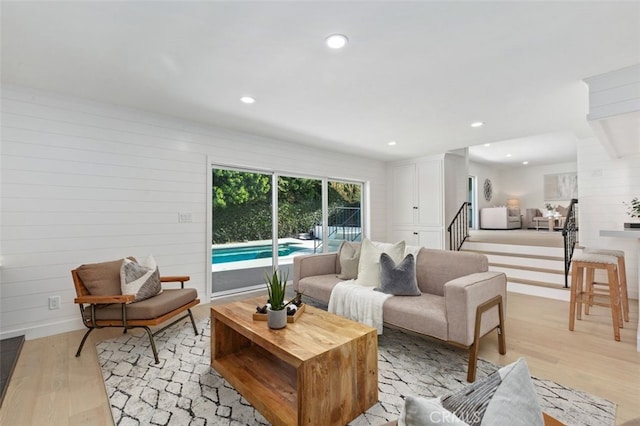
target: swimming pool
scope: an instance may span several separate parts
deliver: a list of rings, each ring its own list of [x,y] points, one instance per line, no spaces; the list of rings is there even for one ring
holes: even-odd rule
[[[272,244],[265,244],[263,245],[258,245],[238,247],[220,248],[216,248],[212,249],[212,264],[216,264],[248,260],[263,259],[272,257]],[[287,256],[296,253],[313,253],[312,249],[303,247],[292,243],[283,243],[278,245],[278,256]]]

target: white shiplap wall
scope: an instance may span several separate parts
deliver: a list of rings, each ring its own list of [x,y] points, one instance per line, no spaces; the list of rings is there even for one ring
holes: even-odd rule
[[[189,285],[197,289],[201,300],[206,301],[206,275],[210,273],[205,211],[211,194],[206,181],[210,171],[208,157],[218,163],[301,174],[365,181],[369,183],[371,212],[371,237],[381,239],[386,233],[385,166],[378,161],[240,133],[137,110],[51,94],[28,88],[3,85],[1,94],[0,203],[0,338],[26,333],[27,340],[81,327],[70,270],[80,264],[114,259],[129,255],[141,258],[153,253],[163,274],[189,274],[191,278]],[[61,310],[48,310],[48,298],[54,295],[62,296]],[[178,223],[178,212],[191,212],[193,223]]]
[[[640,196],[640,155],[631,156],[623,158],[611,159],[603,145],[595,138],[579,140],[578,149],[579,227],[580,245],[624,250],[626,259],[628,287],[630,297],[637,299],[639,291],[638,284],[638,248],[640,244],[638,240],[623,238],[599,237],[600,230],[623,230],[623,223],[631,220],[627,214],[627,209],[622,202],[628,202],[634,197]]]

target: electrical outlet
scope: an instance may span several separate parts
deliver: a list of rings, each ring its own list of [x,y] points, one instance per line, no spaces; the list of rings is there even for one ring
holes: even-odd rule
[[[49,310],[51,310],[60,309],[61,301],[61,300],[60,296],[52,296],[48,298],[49,306]]]
[[[192,223],[192,213],[190,212],[179,212],[178,215],[178,222],[181,223]]]

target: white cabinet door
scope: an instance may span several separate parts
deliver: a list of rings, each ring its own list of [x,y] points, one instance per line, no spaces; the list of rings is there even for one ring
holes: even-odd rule
[[[413,230],[403,229],[392,229],[392,242],[396,243],[395,242],[404,240],[407,246],[419,246],[421,245],[419,236],[419,232]]]
[[[445,248],[442,236],[442,231],[438,228],[426,229],[392,229],[392,242],[395,242],[404,240],[407,246],[418,246],[435,249],[443,249]]]
[[[444,249],[445,247],[444,243],[441,229],[435,229],[433,230],[426,230],[418,231],[418,235],[419,245],[423,247],[434,249]]]
[[[416,168],[415,164],[406,164],[393,167],[392,172],[392,183],[391,187],[392,195],[392,205],[389,211],[393,225],[401,226],[406,225],[413,225],[415,221],[417,206],[415,201],[416,197]]]

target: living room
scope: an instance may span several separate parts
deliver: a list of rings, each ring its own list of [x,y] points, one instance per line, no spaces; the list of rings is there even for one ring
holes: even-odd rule
[[[28,336],[22,356],[39,379],[33,381],[23,371],[1,409],[2,424],[66,424],[78,422],[110,424],[109,407],[94,346],[100,340],[121,334],[108,329],[92,338],[80,359],[73,356],[82,333],[70,270],[82,264],[134,255],[154,254],[164,275],[190,274],[190,284],[206,305],[211,296],[208,227],[209,179],[212,165],[274,171],[366,182],[367,234],[373,240],[388,241],[388,218],[393,212],[387,187],[388,161],[437,154],[465,146],[501,141],[570,127],[550,115],[531,125],[525,111],[509,113],[509,106],[532,103],[532,109],[570,109],[526,90],[493,97],[483,91],[466,101],[454,98],[451,110],[460,112],[455,125],[465,128],[455,135],[428,131],[435,120],[413,134],[397,137],[381,124],[399,114],[409,121],[393,122],[391,128],[404,128],[438,114],[438,106],[408,108],[396,100],[380,115],[364,107],[407,95],[370,94],[360,86],[347,97],[361,100],[343,107],[341,93],[382,62],[377,55],[350,71],[348,82],[336,79],[345,66],[338,53],[317,47],[309,55],[309,79],[290,87],[297,74],[281,78],[282,69],[296,68],[307,55],[296,44],[284,62],[268,60],[281,54],[274,46],[287,40],[283,35],[256,48],[269,51],[248,66],[236,66],[238,51],[204,64],[194,60],[212,48],[206,40],[223,44],[246,23],[258,24],[265,12],[272,19],[258,33],[233,47],[247,48],[286,23],[291,15],[307,17],[290,30],[296,37],[316,14],[324,19],[313,32],[322,45],[325,33],[363,20],[357,5],[345,5],[345,24],[329,26],[336,14],[318,5],[281,5],[269,13],[267,3],[253,11],[248,6],[212,12],[205,3],[181,13],[179,4],[155,5],[157,17],[142,3],[122,3],[115,9],[105,3],[83,4],[2,2],[2,122],[0,240],[1,307],[0,335],[4,338],[22,334]],[[638,282],[636,241],[601,237],[600,230],[620,228],[628,219],[623,203],[640,194],[638,153],[615,159],[585,122],[589,102],[582,79],[638,63],[636,4],[609,9],[594,7],[584,22],[576,22],[577,39],[592,32],[608,41],[597,49],[604,59],[596,64],[582,58],[592,55],[591,44],[574,53],[585,68],[568,75],[543,74],[550,80],[563,80],[552,88],[568,95],[577,92],[582,104],[570,114],[584,133],[577,134],[577,161],[542,174],[577,172],[580,203],[580,239],[582,244],[621,249],[627,253],[629,282]],[[533,373],[617,402],[619,423],[637,417],[637,329],[626,324],[622,342],[613,342],[606,316],[594,321],[592,335],[566,332],[567,304],[515,295],[508,302],[508,360],[493,356],[497,342],[489,340],[489,349],[479,355],[502,365],[520,353],[528,359]],[[419,29],[427,15],[437,16],[438,10],[421,10],[416,23],[410,9],[398,9],[399,16],[392,20],[382,4],[367,6],[366,13],[372,19],[369,37],[380,33],[377,23],[402,41],[407,36],[403,28]],[[493,181],[500,205],[516,192],[517,179],[488,168],[485,176]],[[334,100],[305,115],[301,97],[317,85],[320,92],[330,90]],[[478,29],[493,7],[477,5],[463,14]],[[507,105],[487,116],[484,128],[473,129],[467,124],[494,103]],[[268,97],[283,98],[282,121],[270,123],[267,119],[276,106]],[[253,105],[242,104],[238,99],[264,80]],[[218,26],[222,30],[213,37],[190,33]],[[516,87],[526,86],[534,75],[518,75]],[[245,79],[232,88],[225,80],[241,73]],[[596,32],[593,28],[609,12],[612,21]],[[61,308],[49,310],[48,299],[59,295]],[[518,63],[503,58],[506,77]],[[383,74],[381,81],[395,80],[394,65]],[[448,74],[442,69],[427,80],[440,82]],[[178,222],[178,212],[191,212],[191,222]],[[454,104],[476,104],[475,111],[460,111]],[[584,373],[574,360],[589,357],[583,366],[596,372]],[[568,6],[559,10],[569,21],[574,11]],[[355,50],[363,36],[354,36],[349,49]],[[562,40],[566,31],[555,27],[554,37]],[[187,58],[180,55],[198,44],[199,48]],[[630,286],[630,297],[637,300],[638,288]],[[472,67],[468,58],[454,68]],[[502,45],[497,51],[508,57],[509,48]],[[423,87],[419,102],[433,89]],[[549,58],[535,59],[548,68]],[[541,46],[558,40],[538,39]],[[313,73],[327,65],[326,75]],[[406,73],[416,79],[409,62]],[[537,49],[522,42],[521,50]],[[223,69],[213,80],[206,75]],[[407,150],[412,140],[419,150]],[[468,70],[455,79],[465,81]],[[572,348],[562,345],[569,336]],[[464,12],[461,4],[451,14]],[[199,317],[209,314],[203,306]],[[317,103],[317,92],[309,103]]]

